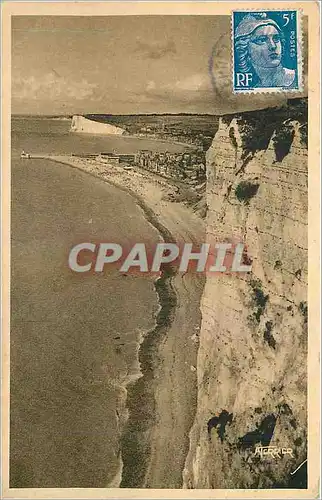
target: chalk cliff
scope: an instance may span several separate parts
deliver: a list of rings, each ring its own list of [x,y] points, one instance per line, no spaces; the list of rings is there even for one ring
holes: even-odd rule
[[[75,115],[72,117],[72,121],[70,129],[71,132],[84,133],[92,134],[109,135],[122,135],[125,131],[124,129],[112,125],[91,120],[79,115]]]
[[[197,371],[198,379],[198,400],[195,420],[190,435],[190,449],[183,474],[184,488],[238,488],[305,487],[306,471],[305,465],[294,475],[290,474],[306,459],[307,447],[307,376],[307,212],[308,204],[307,179],[307,99],[294,99],[283,107],[222,117],[215,137],[207,155],[207,232],[209,241],[244,241],[247,247],[246,263],[252,262],[252,273],[208,276],[202,302],[202,324],[200,333]],[[255,453],[256,447],[268,444],[289,449],[281,458],[266,459]]]

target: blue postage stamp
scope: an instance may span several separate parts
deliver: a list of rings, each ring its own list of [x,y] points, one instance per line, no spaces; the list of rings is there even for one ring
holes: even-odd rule
[[[300,11],[295,10],[273,11],[233,11],[232,16],[233,80],[233,89],[235,93],[249,92],[275,92],[279,90],[290,91],[302,91],[302,65]]]

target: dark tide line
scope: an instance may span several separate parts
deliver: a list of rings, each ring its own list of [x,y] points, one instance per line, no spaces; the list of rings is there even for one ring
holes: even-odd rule
[[[126,406],[128,413],[128,419],[125,425],[120,444],[122,461],[123,465],[122,470],[121,488],[138,488],[143,486],[149,462],[151,447],[151,433],[155,419],[154,373],[159,361],[157,355],[158,347],[166,335],[169,328],[172,324],[177,303],[177,297],[171,281],[177,272],[171,264],[164,264],[161,268],[161,276],[153,283],[159,300],[160,309],[156,317],[156,323],[153,329],[146,333],[140,346],[138,356],[140,365],[141,377],[134,382],[128,384]],[[142,197],[128,188],[119,185],[108,179],[103,179],[136,199],[138,205],[142,210],[147,221],[159,232],[166,243],[176,243],[175,239],[167,228],[161,224],[153,211],[145,203]]]
[[[154,374],[159,362],[157,354],[159,345],[166,335],[169,328],[172,324],[177,303],[177,297],[172,284],[172,279],[177,273],[171,265],[165,264],[161,269],[161,276],[154,283],[155,289],[159,299],[160,309],[157,315],[155,327],[145,335],[139,349],[139,357],[141,377],[127,387],[128,392],[126,405],[129,413],[129,417],[124,429],[121,439],[121,451],[123,466],[120,488],[136,488],[143,487],[149,461],[151,449],[151,433],[155,419]],[[144,212],[147,220],[156,228],[167,243],[174,243],[175,241],[171,234],[158,220],[152,211],[144,204],[143,200],[136,196],[138,203]]]

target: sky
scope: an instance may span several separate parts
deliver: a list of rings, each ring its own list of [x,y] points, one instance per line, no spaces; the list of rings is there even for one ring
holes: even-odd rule
[[[49,16],[14,16],[12,20],[12,113],[17,114],[83,114],[90,113],[113,114],[164,113],[202,113],[221,114],[238,110],[263,107],[262,98],[232,96],[230,89],[231,72],[230,35],[230,16],[111,16],[107,17]],[[265,97],[268,104],[282,103],[284,97]],[[211,75],[215,67],[215,87]]]

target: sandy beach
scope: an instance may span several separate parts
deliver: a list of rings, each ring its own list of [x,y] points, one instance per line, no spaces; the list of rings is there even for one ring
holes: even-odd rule
[[[204,284],[204,277],[188,273],[175,275],[171,279],[171,286],[176,296],[176,306],[169,325],[159,329],[158,336],[149,342],[150,346],[141,345],[141,351],[151,349],[153,365],[148,375],[143,369],[143,375],[138,382],[142,387],[128,387],[129,425],[131,425],[131,400],[135,399],[137,390],[145,391],[146,415],[132,415],[136,430],[135,434],[128,429],[131,439],[138,442],[132,442],[131,456],[127,457],[127,452],[123,444],[122,450],[123,468],[122,487],[173,488],[182,488],[182,472],[189,444],[189,432],[194,418],[196,402],[196,363],[198,344],[198,333],[201,320],[199,306]],[[183,203],[171,202],[169,198],[177,192],[175,184],[155,174],[140,169],[126,170],[121,166],[102,165],[98,161],[68,156],[57,156],[51,155],[44,158],[60,163],[63,163],[96,176],[132,194],[148,215],[148,219],[177,242],[203,242],[205,238],[205,222]],[[144,351],[140,357],[141,369],[144,362]],[[117,479],[110,486],[117,487]]]

